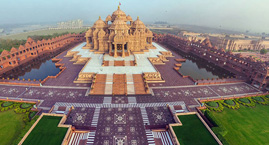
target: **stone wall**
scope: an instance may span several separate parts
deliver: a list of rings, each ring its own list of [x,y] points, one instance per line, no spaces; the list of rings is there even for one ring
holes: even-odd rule
[[[223,49],[218,49],[217,47],[213,47],[209,39],[205,39],[204,41],[196,41],[196,42],[174,35],[168,34],[164,35],[160,35],[154,34],[154,40],[157,42],[166,44],[174,48],[187,53],[191,53],[199,57],[215,64],[222,68],[223,68],[231,72],[236,74],[242,79],[244,79],[251,82],[253,84],[252,85],[256,86],[260,89],[264,89],[264,88],[268,87],[269,81],[269,63],[265,62],[257,61],[251,58],[245,58],[240,56],[242,55],[239,54],[235,55],[230,51],[227,52]]]
[[[44,39],[40,41],[34,41],[33,39],[29,38],[27,40],[25,44],[26,45],[22,45],[18,47],[20,48],[15,48],[13,47],[10,51],[4,50],[0,55],[0,74],[2,74],[8,71],[37,57],[45,54],[59,50],[59,49],[69,45],[76,42],[80,42],[84,40],[84,34],[66,34],[68,35],[63,35],[58,37],[46,40]]]

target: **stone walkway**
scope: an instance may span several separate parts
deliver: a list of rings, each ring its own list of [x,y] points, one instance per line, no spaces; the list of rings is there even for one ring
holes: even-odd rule
[[[71,124],[78,129],[86,129],[91,131],[87,137],[87,144],[112,144],[122,141],[127,144],[154,144],[155,142],[153,134],[149,128],[163,128],[168,124],[174,122],[173,116],[166,105],[176,106],[180,106],[185,109],[187,105],[190,108],[201,105],[197,102],[197,98],[216,98],[259,93],[260,91],[246,83],[238,83],[217,85],[196,86],[189,78],[183,78],[173,69],[176,58],[182,58],[175,54],[175,58],[169,58],[169,62],[164,65],[156,66],[157,70],[161,73],[166,82],[160,83],[150,84],[150,89],[152,94],[144,95],[134,95],[122,96],[118,95],[114,96],[110,95],[89,95],[91,84],[74,84],[73,81],[83,66],[81,65],[74,65],[69,58],[64,58],[65,52],[56,57],[61,59],[66,69],[57,79],[50,79],[42,86],[22,86],[0,85],[0,98],[31,100],[40,100],[39,108],[43,108],[45,113],[54,105],[61,107],[74,107],[67,119],[66,124]],[[129,76],[125,78],[131,82],[133,78]]]

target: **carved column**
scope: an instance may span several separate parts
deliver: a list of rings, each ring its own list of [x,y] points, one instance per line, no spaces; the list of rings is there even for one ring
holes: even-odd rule
[[[109,50],[109,54],[112,52],[112,48],[110,47],[112,47],[110,42],[108,42]]]
[[[114,57],[117,57],[117,44],[114,44]]]
[[[87,44],[91,43],[89,41],[89,37],[86,37]]]
[[[125,50],[124,45],[123,43],[122,53],[122,57],[125,57]]]

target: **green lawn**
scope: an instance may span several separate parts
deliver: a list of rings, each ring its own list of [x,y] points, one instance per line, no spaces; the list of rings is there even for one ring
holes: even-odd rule
[[[262,145],[269,144],[269,106],[257,104],[255,108],[246,107],[242,105],[240,105],[240,109],[238,110],[229,109],[225,107],[223,111],[224,112],[219,112],[211,111],[212,113],[215,117],[228,131],[228,132],[224,137],[229,144],[232,145]]]
[[[54,33],[62,33],[66,32],[73,33],[71,32],[78,33],[79,33],[83,31],[87,30],[87,28],[84,28],[80,29],[68,29],[52,30],[40,30],[27,32],[15,34],[13,34],[5,36],[1,36],[0,38],[5,39],[11,39],[26,40],[28,36],[39,35],[52,35]]]
[[[62,117],[47,116],[43,116],[42,118],[36,126],[32,131],[24,142],[23,145],[61,145],[62,142],[68,129],[69,128],[65,128],[57,127]]]
[[[218,144],[210,133],[206,128],[204,125],[197,116],[197,115],[193,114],[195,115],[186,115],[178,116],[183,125],[184,126],[174,126],[173,128],[175,132],[179,142],[182,145],[218,145]]]
[[[8,111],[2,112],[0,112],[0,145],[9,145],[13,143],[13,139],[14,141],[20,133],[23,128],[24,128],[25,124],[23,121],[23,118],[24,114],[16,114],[13,110],[13,109]]]

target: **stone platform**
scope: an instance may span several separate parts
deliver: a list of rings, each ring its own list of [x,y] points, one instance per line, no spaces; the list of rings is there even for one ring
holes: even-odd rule
[[[145,88],[145,84],[146,84],[141,74],[97,74],[93,84],[92,85],[90,94],[93,95],[120,95],[143,94],[149,94],[149,93]]]

